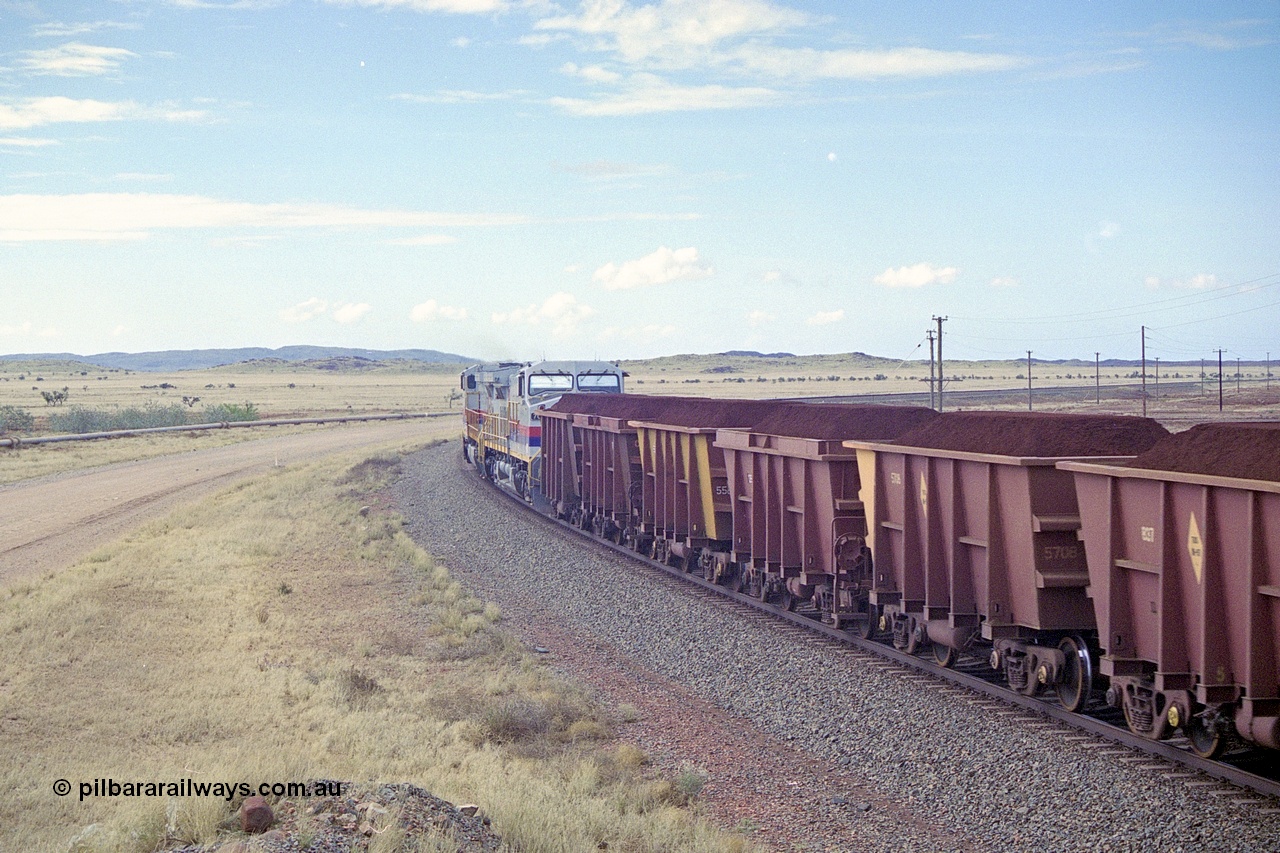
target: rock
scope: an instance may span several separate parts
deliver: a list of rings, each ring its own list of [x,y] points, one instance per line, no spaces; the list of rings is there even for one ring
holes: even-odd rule
[[[473,817],[479,812],[480,808],[477,804],[471,803],[458,805],[458,811],[464,815],[469,817]]]
[[[242,831],[255,834],[264,832],[274,823],[274,815],[271,808],[263,797],[255,795],[245,799],[239,811],[240,823]]]

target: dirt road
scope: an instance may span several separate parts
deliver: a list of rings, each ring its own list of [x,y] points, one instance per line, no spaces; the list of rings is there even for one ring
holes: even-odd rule
[[[205,496],[240,479],[266,472],[275,466],[310,460],[334,452],[399,440],[410,440],[443,430],[452,419],[356,423],[317,427],[309,431],[273,436],[209,449],[111,465],[89,470],[0,486],[0,586],[66,567],[110,539],[185,502]]]

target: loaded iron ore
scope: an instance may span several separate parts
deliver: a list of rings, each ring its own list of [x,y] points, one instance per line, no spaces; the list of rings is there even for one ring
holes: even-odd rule
[[[1235,423],[1203,424],[1166,437],[1128,463],[1130,467],[1193,474],[1199,474],[1265,481],[1280,482],[1280,422],[1243,422]]]
[[[607,418],[638,419],[656,415],[689,402],[699,402],[704,398],[626,394],[569,393],[564,395],[545,411],[564,414],[589,414]]]
[[[759,434],[826,440],[891,439],[906,431],[926,424],[939,416],[934,410],[922,407],[804,403],[797,403],[779,407],[754,424],[752,431]]]
[[[1153,419],[1128,416],[1018,412],[967,411],[946,413],[899,436],[896,443],[900,445],[961,452],[985,453],[1016,457],[1105,457],[1136,456],[1169,435],[1168,431]]]

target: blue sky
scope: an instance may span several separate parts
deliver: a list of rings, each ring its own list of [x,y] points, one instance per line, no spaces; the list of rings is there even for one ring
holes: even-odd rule
[[[756,0],[542,2],[538,0],[123,0],[91,2],[0,1],[0,352],[142,350],[299,344],[440,349],[484,358],[627,357],[743,349],[915,356],[934,315],[944,315],[948,358],[1137,356],[1140,325],[1149,326],[1148,353],[1167,359],[1280,354],[1280,3],[779,3]]]

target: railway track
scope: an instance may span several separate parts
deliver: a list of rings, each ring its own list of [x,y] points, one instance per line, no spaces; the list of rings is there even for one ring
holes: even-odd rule
[[[866,660],[881,662],[883,667],[906,680],[941,685],[938,691],[991,713],[1010,716],[1025,727],[1061,730],[1066,738],[1084,742],[1093,741],[1100,754],[1115,755],[1121,762],[1132,764],[1136,772],[1153,774],[1194,787],[1210,787],[1209,794],[1229,798],[1230,802],[1280,815],[1280,764],[1272,751],[1242,746],[1215,760],[1204,759],[1190,751],[1182,738],[1154,741],[1129,732],[1119,711],[1095,702],[1081,714],[1071,713],[1054,700],[1024,695],[1010,690],[984,660],[962,654],[952,667],[944,667],[925,657],[906,654],[890,645],[824,624],[815,612],[789,611],[653,559],[554,517],[543,504],[531,504],[500,488],[494,489],[523,510],[584,540],[624,556],[662,577],[674,578],[703,596],[728,603],[740,612],[784,623],[784,633],[797,642],[831,644]]]

